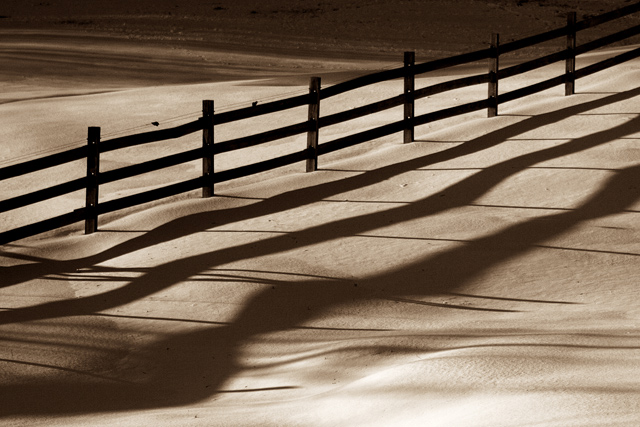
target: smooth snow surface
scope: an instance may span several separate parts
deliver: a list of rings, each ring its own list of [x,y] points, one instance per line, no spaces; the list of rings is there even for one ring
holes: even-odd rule
[[[100,217],[99,232],[85,237],[80,224],[0,247],[0,424],[10,426],[625,426],[640,426],[640,261],[640,60],[635,60],[578,81],[576,95],[565,98],[562,86],[500,106],[499,117],[488,119],[484,111],[418,127],[414,144],[403,144],[400,133],[320,158],[318,172],[305,173],[303,163],[216,186],[216,197],[203,199],[195,192]],[[218,112],[307,92],[308,76],[321,75],[325,86],[371,71],[401,65],[403,51],[420,42],[417,36],[405,43],[395,28],[389,30],[388,51],[370,56],[348,54],[351,43],[374,51],[384,32],[357,37],[355,29],[333,30],[340,41],[332,48],[329,28],[319,43],[285,38],[318,20],[341,23],[361,2],[327,2],[293,8],[290,1],[191,3],[191,7],[221,7],[215,13],[237,13],[237,32],[221,17],[217,32],[240,41],[226,50],[207,44],[215,30],[185,26],[183,36],[158,40],[173,3],[158,1],[159,13],[117,20],[138,2],[113,2],[112,14],[82,9],[68,15],[61,2],[51,1],[49,13],[26,13],[12,0],[0,8],[8,27],[0,30],[3,92],[0,96],[0,167],[84,144],[88,126],[101,126],[104,138],[170,127],[199,117],[202,99],[214,99]],[[464,1],[450,2],[399,2],[417,10],[449,4],[483,18],[499,13],[512,39],[544,31],[567,11],[553,2]],[[197,162],[101,187],[101,202],[199,175],[202,166]],[[104,154],[101,169],[108,170],[200,145],[200,133],[185,138]],[[83,161],[0,183],[0,200],[84,175]],[[83,206],[83,191],[0,215],[2,231]],[[391,81],[323,101],[321,114],[341,111],[402,93],[402,81]],[[307,120],[305,107],[215,129],[217,141]],[[216,171],[304,148],[305,135],[217,157]],[[402,118],[401,108],[321,130],[321,142]],[[486,97],[486,85],[426,98],[416,104],[417,114]],[[564,72],[563,63],[501,82],[503,92]],[[486,63],[419,77],[418,88],[456,76],[485,72]],[[361,4],[362,29],[385,26],[374,6],[393,2]],[[315,47],[319,54],[283,54],[273,40],[281,37],[290,46]],[[599,13],[628,3],[583,1],[584,13]],[[617,46],[579,59],[579,67],[630,48]],[[468,40],[448,45],[442,40],[442,52],[465,51]],[[191,16],[176,4],[171,11],[182,26]],[[475,35],[474,19],[456,19],[448,18]],[[270,33],[264,28],[279,13],[283,27]],[[555,11],[549,21],[524,19]],[[429,26],[418,20],[409,26],[429,32]],[[250,18],[265,26],[247,27]]]

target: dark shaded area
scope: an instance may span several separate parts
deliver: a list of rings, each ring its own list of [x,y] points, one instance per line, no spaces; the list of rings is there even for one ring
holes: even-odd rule
[[[138,350],[140,361],[151,360],[156,368],[144,382],[124,384],[114,381],[95,384],[84,380],[61,382],[36,381],[0,387],[0,415],[84,413],[170,406],[191,403],[214,395],[224,382],[242,369],[237,357],[242,346],[262,334],[290,329],[321,315],[327,310],[342,304],[377,299],[395,299],[403,302],[422,303],[415,297],[457,292],[466,283],[494,267],[528,252],[550,239],[568,232],[585,221],[623,212],[640,199],[640,164],[616,171],[600,190],[579,207],[525,221],[432,256],[427,256],[381,274],[360,278],[357,284],[337,278],[308,278],[291,282],[279,282],[256,293],[244,306],[233,322],[175,335]],[[217,266],[283,252],[362,233],[388,225],[430,216],[472,203],[504,180],[538,163],[589,149],[637,132],[640,128],[640,116],[621,125],[558,145],[515,157],[481,170],[442,192],[402,206],[323,224],[292,233],[171,261],[148,270],[125,286],[94,296],[50,302],[0,313],[0,325],[91,314],[138,300]],[[282,211],[322,200],[340,193],[373,185],[396,175],[493,147],[514,136],[589,110],[640,96],[640,88],[530,118],[455,147],[433,154],[373,170],[351,178],[292,191],[244,207],[194,214],[165,224],[144,235],[87,258],[65,261],[40,260],[34,264],[4,268],[5,287],[42,277],[69,272],[82,268],[91,270],[97,264],[139,249],[233,222]],[[408,348],[394,348],[395,351],[414,351]],[[294,387],[288,384],[273,387]]]
[[[258,3],[253,0],[239,0],[215,3],[204,1],[177,2],[173,0],[99,2],[95,1],[75,2],[60,0],[33,4],[17,0],[5,0],[0,7],[4,26],[13,29],[36,28],[92,34],[103,33],[150,42],[161,42],[174,45],[205,44],[215,48],[281,54],[341,56],[348,54],[353,58],[387,58],[405,50],[417,50],[427,54],[453,53],[479,49],[488,42],[491,32],[500,32],[506,41],[566,24],[566,12],[575,11],[581,19],[626,6],[627,0],[590,1],[586,0],[539,1],[517,2],[512,0],[462,1],[436,2],[429,0],[414,0],[410,2],[364,2],[360,0],[325,0],[320,3],[300,5],[279,1],[265,0]]]
[[[60,86],[67,87],[69,81],[82,83],[82,87],[115,88],[184,84],[239,80],[250,78],[270,78],[286,74],[286,70],[265,70],[263,64],[252,64],[245,60],[228,63],[205,50],[199,51],[190,51],[183,48],[165,46],[150,42],[144,45],[126,39],[88,35],[45,33],[34,32],[26,34],[4,34],[0,56],[6,64],[2,71],[3,78],[16,83],[45,75],[50,85],[55,85],[57,80],[65,82]],[[68,74],[71,67],[74,74]],[[88,89],[87,93],[97,93]]]

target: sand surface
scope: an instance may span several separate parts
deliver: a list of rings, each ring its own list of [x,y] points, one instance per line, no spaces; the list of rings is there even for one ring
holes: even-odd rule
[[[320,158],[318,172],[304,173],[303,163],[216,186],[217,198],[203,199],[195,192],[100,217],[100,233],[84,236],[81,224],[0,246],[0,424],[10,426],[337,426],[640,426],[640,307],[638,300],[640,241],[640,60],[579,80],[575,96],[565,97],[561,87],[500,106],[500,116],[488,120],[484,111],[416,128],[416,142],[403,145],[400,133]],[[6,0],[0,6],[0,167],[84,144],[88,126],[101,126],[104,138],[174,126],[199,117],[202,99],[214,99],[218,112],[307,92],[308,77],[320,75],[325,86],[371,71],[400,66],[403,50],[416,50],[419,61],[482,48],[494,30],[506,41],[561,26],[571,7],[582,17],[630,4],[624,1],[320,1],[204,1],[22,2]],[[101,202],[199,175],[201,166],[196,162],[101,187]],[[200,134],[103,155],[103,171],[200,145]],[[85,174],[83,161],[0,183],[1,200]],[[78,193],[0,215],[1,231],[84,206],[84,193]],[[217,141],[306,120],[305,107],[215,129]],[[217,157],[217,171],[305,147],[305,135]],[[322,115],[400,94],[402,81],[391,81],[322,102]],[[402,118],[401,108],[321,130],[321,142]],[[487,96],[485,85],[426,98],[416,105],[418,114]],[[503,92],[561,73],[565,65],[557,64],[500,83]],[[417,87],[487,69],[481,63],[418,78]],[[618,46],[579,58],[579,66],[629,49]],[[511,62],[547,50],[547,46],[505,59]],[[615,24],[585,37],[616,30]],[[635,25],[637,16],[619,25]]]

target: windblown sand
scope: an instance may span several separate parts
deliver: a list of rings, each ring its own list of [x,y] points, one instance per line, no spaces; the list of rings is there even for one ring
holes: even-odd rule
[[[99,232],[85,237],[80,224],[0,247],[0,420],[4,426],[102,426],[337,426],[640,426],[640,309],[637,286],[640,275],[640,61],[636,60],[578,81],[575,96],[565,97],[561,87],[500,106],[500,116],[488,120],[484,111],[418,127],[414,144],[403,144],[400,133],[320,158],[318,172],[304,173],[303,163],[216,186],[216,197],[202,200],[196,192],[100,217]],[[324,87],[370,71],[401,66],[403,50],[416,50],[420,61],[484,47],[494,21],[505,42],[562,25],[570,6],[586,16],[629,4],[622,1],[486,1],[318,2],[249,1],[223,2],[50,2],[35,6],[7,0],[0,7],[0,82],[0,167],[84,144],[88,126],[101,126],[103,138],[170,127],[199,117],[202,99],[214,99],[217,112],[307,92],[308,77],[319,75]],[[199,175],[202,166],[196,162],[101,187],[101,202]],[[200,134],[103,155],[101,169],[108,170],[200,145]],[[0,200],[84,175],[83,161],[0,183]],[[0,215],[1,231],[84,206],[83,192]],[[391,81],[323,101],[321,114],[341,111],[402,93],[402,81]],[[305,135],[217,157],[218,171],[303,148]],[[217,141],[306,120],[305,107],[215,129]],[[401,108],[321,130],[321,142],[402,118]],[[426,98],[417,103],[417,115],[484,97],[485,85]],[[500,83],[503,92],[564,72],[561,63]],[[418,78],[418,87],[487,69],[480,63]],[[629,49],[620,46],[581,57],[580,66]]]

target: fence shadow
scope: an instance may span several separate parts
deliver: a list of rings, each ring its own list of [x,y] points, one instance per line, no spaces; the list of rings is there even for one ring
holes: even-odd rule
[[[190,403],[211,397],[230,378],[242,369],[238,357],[242,346],[261,334],[289,329],[320,316],[328,309],[340,304],[381,298],[431,295],[459,291],[463,285],[489,269],[526,252],[536,245],[570,230],[585,221],[625,211],[640,198],[640,164],[616,172],[597,193],[577,208],[519,223],[461,246],[419,259],[383,273],[358,279],[358,286],[340,279],[312,279],[285,283],[260,291],[248,300],[232,323],[175,335],[135,350],[136,364],[157,366],[145,381],[128,383],[114,381],[96,384],[83,381],[52,381],[33,379],[20,383],[0,386],[3,403],[0,415],[85,413],[173,406]],[[311,227],[285,236],[280,235],[255,242],[179,259],[154,267],[125,286],[94,296],[52,302],[0,313],[0,324],[7,324],[90,314],[138,300],[210,269],[240,260],[256,258],[362,233],[387,225],[390,218],[397,223],[423,218],[471,203],[504,180],[538,163],[595,147],[636,132],[640,127],[640,117],[621,125],[555,146],[519,156],[484,169],[446,189],[447,198],[434,195],[403,206]],[[293,208],[343,192],[372,185],[394,175],[492,147],[513,136],[587,110],[639,96],[640,88],[531,118],[448,150],[382,168],[341,181],[298,190],[243,208],[204,213],[171,222],[145,235],[91,257],[62,263],[46,261],[39,265],[36,275],[14,269],[21,276],[14,283],[72,267],[91,265],[155,244],[210,228],[212,223],[221,224]],[[297,384],[274,384],[273,387],[293,387]]]
[[[4,268],[2,288],[54,274],[72,273],[80,269],[92,268],[98,264],[141,249],[180,238],[212,228],[292,209],[326,199],[338,194],[367,187],[407,172],[475,153],[494,147],[516,136],[587,111],[633,98],[640,95],[640,87],[636,89],[610,95],[597,100],[591,101],[532,117],[445,150],[399,163],[386,166],[334,182],[328,182],[283,193],[247,206],[203,212],[184,216],[162,225],[140,236],[124,242],[106,250],[87,257],[62,261],[32,257],[25,258],[30,264]],[[7,251],[0,251],[0,255],[10,257],[19,257]]]

